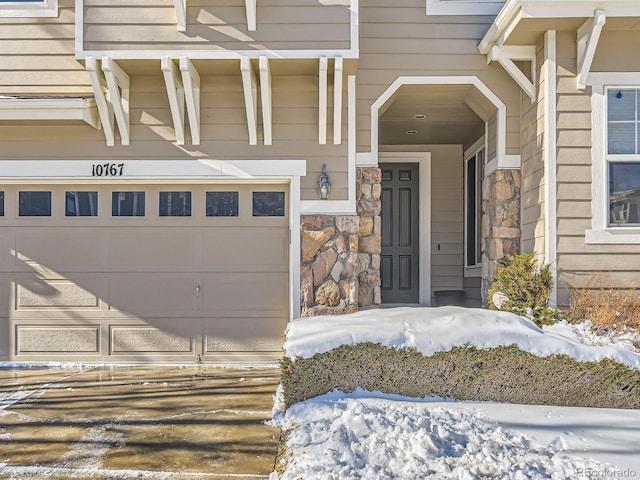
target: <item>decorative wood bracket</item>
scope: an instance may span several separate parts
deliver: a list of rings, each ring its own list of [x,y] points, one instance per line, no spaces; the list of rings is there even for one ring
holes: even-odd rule
[[[109,94],[109,99],[114,113],[121,139],[122,145],[129,145],[129,133],[130,129],[129,114],[129,106],[130,84],[129,76],[109,57],[102,57],[102,70],[104,73]]]
[[[526,93],[530,97],[532,104],[536,99],[536,78],[535,74],[536,70],[536,51],[535,46],[521,46],[503,45],[501,46],[494,46],[489,52],[487,56],[487,63],[493,61],[497,61]],[[531,63],[530,78],[527,77],[513,61],[526,61]]]
[[[257,25],[257,0],[245,0],[246,13],[247,21],[247,27],[248,31],[256,31]]]
[[[257,145],[257,80],[251,61],[248,57],[242,57],[240,63],[242,77],[248,128],[249,140],[249,145]]]
[[[327,57],[320,57],[319,60],[319,144],[323,145],[326,144],[327,136],[327,102],[328,80],[328,61]]]
[[[186,31],[186,25],[187,19],[186,21],[187,7],[187,0],[174,0],[176,16],[177,30],[181,32]]]
[[[333,123],[334,130],[333,137],[333,141],[336,146],[342,143],[342,106],[343,98],[342,100],[343,88],[343,57],[336,57],[334,67],[334,89],[333,96],[334,94],[333,116],[334,114]]]
[[[168,98],[176,136],[176,143],[183,146],[185,142],[185,131],[184,127],[185,113],[185,95],[182,80],[178,69],[170,57],[162,57],[161,62],[161,66],[166,86]]]
[[[604,9],[599,9],[594,12],[594,17],[586,21],[577,31],[577,61],[578,65],[577,82],[577,89],[583,89],[586,87],[586,83],[595,54],[602,29],[606,22],[606,13]]]
[[[110,101],[107,97],[108,95],[106,81],[101,69],[98,64],[99,61],[93,57],[87,57],[85,60],[85,67],[88,72],[95,99],[101,126],[104,132],[107,146],[115,146],[114,129],[114,113]]]
[[[264,145],[272,145],[272,105],[271,74],[268,57],[264,56],[259,56],[260,83],[262,108],[263,126]]]
[[[200,78],[199,74],[189,58],[185,56],[180,56],[180,72],[181,70],[187,112],[188,114],[192,145],[200,145]]]

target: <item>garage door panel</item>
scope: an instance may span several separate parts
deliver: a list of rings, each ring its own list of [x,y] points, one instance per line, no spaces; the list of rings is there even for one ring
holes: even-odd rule
[[[0,266],[6,265],[12,262],[12,256],[10,252],[9,246],[10,242],[8,235],[0,235]],[[0,224],[0,228],[3,226]]]
[[[195,243],[192,235],[171,235],[160,229],[151,229],[144,235],[126,235],[108,236],[108,259],[110,265],[140,266],[175,265],[193,265],[195,256]]]
[[[115,355],[122,354],[183,354],[187,353],[195,355],[194,346],[195,344],[192,332],[187,329],[183,328],[180,334],[151,326],[112,326],[110,330],[110,353]],[[173,321],[173,327],[174,331],[177,322]]]
[[[98,295],[87,288],[68,280],[48,280],[40,279],[37,283],[25,284],[16,284],[16,310],[32,309],[55,308],[65,307],[70,308],[90,308],[97,309],[100,307]]]
[[[240,315],[246,311],[258,311],[270,315],[281,313],[288,304],[288,275],[283,273],[229,273],[224,275],[210,276],[203,279],[202,288],[203,309],[216,317],[233,316]]]
[[[124,312],[137,317],[141,317],[153,315],[168,316],[179,314],[185,314],[190,315],[198,309],[198,301],[195,289],[195,284],[191,276],[172,274],[131,274],[109,277],[109,301],[110,309]]]
[[[49,325],[16,325],[16,345],[18,354],[54,353],[77,355],[100,354],[100,326],[63,326],[53,327]]]
[[[240,265],[247,266],[251,265],[272,267],[277,266],[286,269],[288,264],[288,230],[281,228],[270,228],[260,229],[258,236],[255,229],[247,228],[235,228],[237,229],[213,230],[203,235],[202,240],[203,249],[202,260],[203,264],[217,267],[222,266]]]
[[[106,263],[106,255],[104,238],[99,235],[78,235],[72,232],[66,234],[54,233],[54,229],[44,229],[30,228],[28,233],[23,231],[17,234],[15,242],[16,256],[15,263],[19,265],[24,262],[28,264],[34,263],[50,268],[67,265],[79,265],[94,266]]]
[[[205,354],[217,352],[270,352],[281,351],[284,341],[283,334],[286,323],[280,318],[266,318],[248,318],[216,319],[209,323],[205,335]]]

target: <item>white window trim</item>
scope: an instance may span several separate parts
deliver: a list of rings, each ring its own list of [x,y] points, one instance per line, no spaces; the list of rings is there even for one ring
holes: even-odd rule
[[[585,231],[585,243],[590,244],[640,244],[640,227],[608,227],[609,214],[607,177],[608,179],[608,160],[618,160],[618,158],[609,158],[607,154],[607,88],[640,88],[640,72],[596,72],[589,75],[587,84],[592,86],[592,229]],[[621,156],[620,161],[628,160],[630,156]]]
[[[463,243],[464,255],[464,277],[482,277],[482,265],[481,263],[470,266],[467,265],[467,233],[468,227],[467,220],[468,216],[467,205],[467,187],[468,183],[467,170],[467,163],[471,158],[475,156],[477,162],[477,156],[480,151],[484,150],[485,154],[483,160],[485,164],[484,167],[484,173],[486,177],[486,154],[487,148],[485,135],[464,152],[463,163],[464,189],[464,215],[463,219],[464,227],[464,239]],[[479,179],[480,192],[481,190],[484,177]]]
[[[0,1],[0,17],[24,17],[28,18],[33,17],[58,17],[58,0],[43,0],[45,1],[21,2],[10,2]]]
[[[505,0],[426,0],[426,15],[495,15],[501,10],[505,3]]]

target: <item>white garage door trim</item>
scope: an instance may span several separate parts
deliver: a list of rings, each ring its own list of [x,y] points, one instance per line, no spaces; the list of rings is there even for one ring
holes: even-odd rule
[[[289,208],[290,249],[289,254],[289,320],[300,316],[300,236],[292,232],[299,232],[301,208],[300,203],[300,177],[306,175],[306,160],[243,160],[189,159],[146,160],[122,159],[88,159],[84,160],[0,160],[0,183],[39,184],[66,183],[71,182],[79,184],[88,183],[177,183],[222,182],[245,183],[277,183],[288,182],[290,187]]]

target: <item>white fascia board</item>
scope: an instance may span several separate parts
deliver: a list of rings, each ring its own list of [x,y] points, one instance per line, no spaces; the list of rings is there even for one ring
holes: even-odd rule
[[[192,145],[200,145],[200,77],[195,67],[187,56],[180,56],[180,69],[182,77],[182,81],[184,88],[185,100],[189,122]]]
[[[503,1],[499,0],[484,0],[486,1],[474,0],[465,1],[457,0],[426,0],[426,15],[494,15],[499,12],[503,5]]]
[[[182,32],[186,31],[186,26],[187,0],[174,0],[175,9],[176,15],[176,23],[178,31]]]
[[[104,132],[107,147],[115,145],[114,127],[114,113],[111,104],[107,99],[105,94],[106,82],[104,75],[98,65],[98,60],[92,57],[85,58],[85,67],[88,73],[94,94],[101,126]]]
[[[257,145],[257,81],[255,73],[249,58],[243,57],[240,63],[242,78],[245,103],[249,141],[249,145]]]
[[[19,181],[64,179],[94,181],[102,183],[139,181],[148,180],[186,180],[211,179],[256,182],[306,176],[306,160],[246,160],[184,159],[166,160],[88,159],[84,160],[0,160],[0,181]],[[105,163],[123,164],[123,175],[112,177],[92,177],[93,165]]]
[[[353,49],[321,49],[299,50],[274,50],[262,49],[228,51],[222,50],[188,50],[89,50],[76,52],[76,59],[81,60],[88,57],[102,57],[107,56],[115,60],[161,60],[165,55],[175,59],[185,55],[192,60],[238,60],[244,57],[257,60],[261,56],[266,56],[272,59],[284,59],[303,60],[316,59],[320,57],[330,57],[340,56],[346,59],[358,59],[358,51]]]
[[[260,82],[262,108],[263,126],[263,137],[264,145],[272,145],[272,101],[271,78],[271,74],[268,57],[262,56],[259,60]]]
[[[33,18],[58,17],[58,0],[44,0],[39,2],[35,1],[31,2],[12,2],[0,3],[0,18],[4,17]]]
[[[97,105],[94,98],[69,98],[65,97],[53,98],[34,98],[0,97],[0,120],[82,120],[97,129],[100,128],[100,123],[97,110]]]
[[[161,64],[161,68],[164,78],[173,122],[176,135],[176,141],[177,145],[185,145],[185,140],[184,124],[185,116],[185,94],[181,76],[178,67],[174,64],[173,60],[168,57],[163,57]]]
[[[594,17],[586,21],[577,31],[577,61],[578,65],[577,84],[577,89],[584,89],[586,86],[586,81],[591,68],[602,29],[606,21],[606,15],[604,10],[600,9],[595,11]]]

